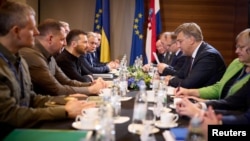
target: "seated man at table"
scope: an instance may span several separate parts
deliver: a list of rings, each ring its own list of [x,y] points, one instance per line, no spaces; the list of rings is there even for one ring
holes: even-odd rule
[[[239,56],[231,62],[227,68],[223,76],[219,81],[212,85],[206,87],[202,87],[197,89],[193,89],[179,88],[178,93],[177,91],[176,96],[184,95],[198,97],[204,99],[222,99],[230,95],[234,94],[247,82],[250,77],[250,53],[249,49],[250,45],[250,40],[249,36],[250,28],[247,28],[240,32],[237,36],[235,40],[236,42],[236,48],[235,53]]]
[[[85,71],[86,73],[86,70],[81,70],[85,67],[82,66],[84,66],[79,59],[79,57],[87,52],[88,45],[87,34],[84,32],[80,30],[75,29],[70,31],[66,38],[67,44],[67,45],[63,51],[62,53],[57,56],[56,61],[58,65],[62,70],[69,78],[73,80],[77,80],[83,82],[92,82],[93,80],[91,73],[84,74]]]
[[[94,60],[93,54],[96,50],[97,45],[98,43],[98,39],[95,33],[93,32],[88,32],[87,34],[89,45],[87,49],[87,53],[83,55],[80,56],[80,60],[82,61],[83,66],[87,68],[91,73],[107,73],[111,71],[113,69],[117,69],[119,66],[118,62],[112,61],[108,63],[102,64],[104,63],[98,63],[95,61]]]
[[[45,121],[60,120],[70,118],[74,118],[78,115],[81,114],[81,110],[87,108],[95,106],[95,103],[82,102],[75,100],[67,102],[65,106],[49,107],[48,108],[44,106],[44,103],[55,97],[47,96],[43,96],[35,93],[32,89],[32,85],[29,72],[28,67],[24,59],[20,56],[18,52],[20,48],[27,47],[31,48],[34,44],[34,37],[40,34],[36,27],[35,14],[34,10],[29,6],[23,3],[21,3],[6,1],[0,7],[0,16],[2,20],[0,20],[0,77],[0,89],[1,87],[0,96],[0,141],[11,131],[16,128],[33,128],[39,125]]]
[[[171,36],[174,36],[173,32],[165,32],[160,35],[160,40],[159,38],[156,42],[156,47],[157,51],[156,53],[159,60],[160,64],[164,64],[169,65],[172,63],[172,58],[173,60],[174,55],[169,49],[170,46],[166,43],[166,40],[170,40],[172,43],[172,39],[173,37]],[[156,66],[157,64],[156,60],[152,62],[152,65],[151,63],[149,63],[143,66],[143,70],[145,71],[149,71],[149,70],[151,66],[151,65]]]
[[[157,64],[158,72],[159,70],[160,75],[164,76],[167,75],[174,75],[181,69],[188,59],[187,58],[182,52],[180,49],[180,48],[176,42],[176,35],[172,32],[171,31],[169,35],[166,35],[165,42],[166,46],[168,46],[170,52],[172,52],[173,56],[171,63],[172,64],[168,64],[162,63]]]
[[[173,75],[167,75],[165,79],[167,84],[174,87],[181,86],[185,88],[198,88],[211,85],[215,83],[220,80],[224,73],[226,68],[226,66],[223,58],[219,51],[204,41],[203,42],[203,37],[202,32],[199,26],[195,23],[185,23],[176,28],[175,33],[177,36],[177,43],[180,47],[184,55],[191,57],[190,61],[183,66],[177,74]]]
[[[38,93],[46,95],[47,94],[62,95],[66,95],[74,93],[91,94],[98,94],[101,88],[106,87],[106,83],[100,78],[94,83],[87,83],[69,79],[62,71],[58,66],[53,56],[53,55],[57,54],[66,43],[65,39],[66,37],[65,29],[59,21],[51,19],[47,19],[39,24],[38,27],[40,34],[36,36],[35,46],[32,48],[23,48],[19,51],[22,56],[26,61],[29,67],[29,70],[31,75],[31,79],[34,86],[34,91]]]

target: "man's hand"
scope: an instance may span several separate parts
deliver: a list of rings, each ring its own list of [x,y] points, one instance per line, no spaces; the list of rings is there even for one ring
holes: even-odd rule
[[[164,63],[159,63],[158,65],[157,63],[157,67],[160,74],[162,74],[165,68],[169,66],[168,65]]]
[[[78,115],[81,115],[82,108],[83,109],[94,107],[96,106],[96,103],[92,102],[85,102],[77,100],[71,100],[69,101],[68,101],[64,107],[67,113],[68,113],[68,117],[70,118],[74,118]]]
[[[98,94],[100,91],[102,89],[107,87],[107,83],[101,78],[100,77],[98,78],[94,81],[93,85],[89,86],[88,89],[90,93],[94,94]]]

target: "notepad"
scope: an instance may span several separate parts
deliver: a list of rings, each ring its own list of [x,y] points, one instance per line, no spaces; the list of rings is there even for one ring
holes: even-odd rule
[[[183,127],[179,127],[175,128],[171,128],[170,131],[171,134],[176,141],[185,141],[186,138],[188,133],[188,129]]]
[[[106,73],[104,74],[93,74],[93,77],[96,78],[100,77],[105,78],[110,78],[110,79],[114,77],[114,74],[110,73]]]
[[[156,53],[154,52],[153,51],[153,55],[158,65],[160,62]]]
[[[86,138],[87,131],[66,130],[54,130],[36,129],[16,129],[10,133],[3,141],[56,141],[54,140],[61,141],[78,141],[82,139]]]

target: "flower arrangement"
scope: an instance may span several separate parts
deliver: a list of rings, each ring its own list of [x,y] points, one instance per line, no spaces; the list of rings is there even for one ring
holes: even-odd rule
[[[139,90],[140,85],[144,83],[145,83],[148,89],[150,86],[151,76],[147,73],[145,72],[140,68],[132,66],[131,66],[127,68],[128,72],[128,89]]]

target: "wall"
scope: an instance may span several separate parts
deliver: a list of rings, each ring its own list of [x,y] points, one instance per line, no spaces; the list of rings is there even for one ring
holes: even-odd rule
[[[247,19],[248,13],[248,0],[187,0],[178,0],[178,2],[175,0],[161,0],[161,10],[163,25],[163,29],[172,31],[179,25],[185,22],[195,22],[200,25],[204,36],[204,40],[211,44],[221,52],[225,60],[226,64],[228,64],[236,57],[235,53],[235,38],[238,33],[247,27],[248,17]]]
[[[248,17],[248,0],[177,0],[160,0],[161,12],[161,16],[163,24],[163,31],[173,31],[176,27],[184,22],[196,22],[201,26],[204,36],[204,40],[216,47],[222,54],[227,64],[233,59],[237,57],[234,52],[235,48],[235,44],[234,39],[239,32],[247,27]],[[95,6],[95,0],[27,0],[27,3],[40,3],[40,12],[39,16],[41,21],[47,18],[55,18],[60,20],[64,20],[70,23],[71,29],[78,28],[88,31],[93,30],[93,25]],[[111,59],[120,58],[124,53],[130,58],[130,52],[133,20],[135,3],[134,0],[110,0],[110,7],[111,13],[110,17],[111,23],[110,22],[111,28],[110,34],[111,42]],[[145,0],[145,5],[149,6],[149,0]]]
[[[85,31],[92,31],[93,29],[94,16],[95,6],[95,0],[40,0],[40,19],[41,21],[47,18],[53,18],[66,21],[70,23],[71,29],[76,28],[82,29]],[[132,34],[132,30],[134,11],[134,0],[110,0],[110,24],[111,28],[110,35],[111,59],[120,58],[125,54],[130,58],[130,51]]]

